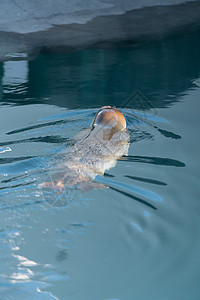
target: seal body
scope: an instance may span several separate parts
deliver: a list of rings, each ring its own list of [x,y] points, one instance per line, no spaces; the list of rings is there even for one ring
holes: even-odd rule
[[[93,188],[105,188],[105,186],[100,184],[94,183],[93,181],[97,175],[103,175],[105,171],[115,166],[118,159],[122,156],[128,154],[129,140],[129,135],[126,130],[126,121],[122,113],[118,109],[107,106],[100,109],[95,116],[90,130],[86,136],[79,139],[74,143],[74,145],[66,149],[66,151],[59,155],[58,161],[55,165],[52,177],[52,182],[42,183],[43,187],[48,187],[61,189],[65,186],[75,186],[83,191]]]

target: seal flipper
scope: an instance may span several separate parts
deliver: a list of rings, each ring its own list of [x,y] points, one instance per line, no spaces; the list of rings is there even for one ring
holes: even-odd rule
[[[99,190],[100,189],[104,189],[108,188],[108,186],[104,184],[99,183],[92,181],[81,181],[83,182],[78,182],[80,183],[76,184],[77,188],[78,189],[82,191],[82,192],[86,192],[97,189]]]

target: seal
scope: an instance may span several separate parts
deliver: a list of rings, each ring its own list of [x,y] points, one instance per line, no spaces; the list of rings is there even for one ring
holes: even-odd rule
[[[95,177],[98,175],[104,175],[105,171],[108,170],[116,165],[118,159],[128,154],[129,142],[129,135],[126,129],[126,121],[122,113],[117,108],[109,106],[103,106],[96,114],[87,135],[76,138],[75,143],[60,155],[58,160],[51,169],[52,175],[51,174],[52,182],[45,182],[39,185],[40,187],[51,188],[61,191],[65,187],[70,187],[74,186],[83,191],[87,191],[93,189],[101,189],[106,187],[105,185],[94,182]]]

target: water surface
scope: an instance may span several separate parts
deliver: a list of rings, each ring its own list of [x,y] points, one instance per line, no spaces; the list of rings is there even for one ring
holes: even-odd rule
[[[0,291],[2,300],[19,299],[121,300],[144,300],[148,299],[161,300],[198,300],[200,296],[199,280],[200,276],[199,253],[200,249],[199,228],[200,224],[199,183],[199,167],[200,53],[199,31],[177,35],[164,40],[148,42],[136,47],[125,47],[117,49],[86,50],[67,54],[41,54],[33,60],[18,60],[4,62],[0,66],[0,209]],[[95,181],[111,187],[100,190],[91,190],[85,193],[67,188],[61,195],[56,191],[52,191],[46,195],[37,185],[50,177],[51,171],[49,166],[63,149],[70,146],[77,133],[89,127],[96,112],[102,105],[113,105],[121,109],[127,120],[128,129],[131,139],[128,156],[118,161],[117,166],[107,171],[104,177],[98,175]]]

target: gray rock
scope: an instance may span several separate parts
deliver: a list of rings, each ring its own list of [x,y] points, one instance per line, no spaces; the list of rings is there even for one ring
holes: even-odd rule
[[[168,1],[156,0],[140,0],[135,1],[129,0],[95,0],[91,1],[83,0],[47,0],[43,2],[38,0],[30,1],[21,0],[20,2],[15,1],[1,0],[0,5],[0,59],[2,60],[27,56],[44,48],[52,50],[67,51],[79,48],[94,47],[101,47],[124,41],[135,41],[154,36],[162,36],[175,30],[184,28],[190,25],[195,25],[200,23],[200,1],[166,0]]]

